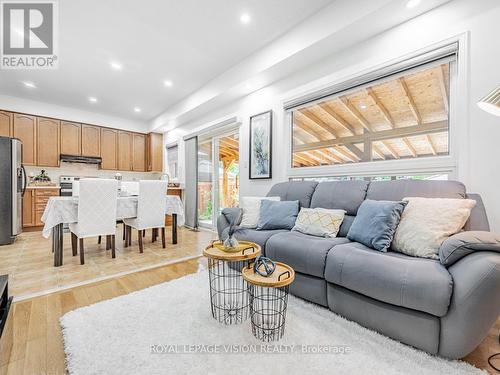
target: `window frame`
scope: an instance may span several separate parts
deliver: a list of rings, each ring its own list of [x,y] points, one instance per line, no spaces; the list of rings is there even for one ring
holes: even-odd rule
[[[288,140],[287,155],[287,179],[305,177],[342,176],[391,175],[404,175],[438,173],[447,173],[450,179],[466,179],[466,172],[465,161],[468,155],[468,137],[469,133],[468,114],[469,97],[467,88],[468,84],[468,33],[463,33],[396,59],[360,72],[332,81],[325,85],[318,86],[299,96],[288,100],[288,102],[299,103],[293,107],[284,100],[284,136]],[[391,66],[395,66],[416,60],[434,50],[443,49],[453,44],[457,45],[456,59],[450,63],[449,122],[449,155],[407,159],[373,161],[343,164],[306,167],[292,167],[293,143],[293,120],[292,111],[315,102],[323,100],[326,95],[320,100],[321,93],[331,91],[335,87],[342,87],[347,82],[356,82],[360,77],[374,74],[385,71]],[[407,73],[431,63],[424,61],[403,71]],[[341,94],[359,90],[360,86],[355,86],[350,89],[346,87]],[[397,71],[390,75],[386,75],[384,79],[391,79],[403,73]]]

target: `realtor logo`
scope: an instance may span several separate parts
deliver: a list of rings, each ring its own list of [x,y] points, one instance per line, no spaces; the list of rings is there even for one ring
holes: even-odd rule
[[[0,69],[57,69],[58,58],[57,53],[58,42],[57,1],[51,1],[33,0],[28,2],[16,0],[1,0],[1,44],[1,54]]]

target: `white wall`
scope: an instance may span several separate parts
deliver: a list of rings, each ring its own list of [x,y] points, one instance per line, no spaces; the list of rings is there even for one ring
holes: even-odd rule
[[[393,59],[465,32],[469,32],[468,83],[470,96],[466,98],[469,129],[461,129],[462,134],[470,134],[469,139],[463,139],[466,150],[462,150],[466,158],[460,158],[459,173],[458,178],[466,184],[470,192],[476,192],[482,195],[486,205],[492,229],[500,233],[500,195],[497,190],[500,185],[500,176],[497,172],[500,158],[498,143],[500,136],[500,119],[481,111],[476,105],[477,100],[500,84],[500,71],[498,63],[500,59],[500,48],[496,39],[497,31],[497,24],[500,19],[500,3],[495,0],[472,1],[468,0],[455,0],[421,16],[334,55],[267,87],[229,105],[201,116],[195,121],[185,124],[165,135],[169,142],[196,128],[229,114],[236,113],[242,121],[240,132],[240,166],[241,195],[264,195],[272,184],[287,179],[287,164],[288,140],[284,122],[283,99],[308,90],[379,65]],[[272,108],[274,112],[273,161],[273,179],[265,181],[249,181],[248,176],[248,124],[249,116]],[[180,153],[180,165],[182,170],[183,153]]]
[[[4,95],[0,95],[0,109],[10,111],[31,114],[39,116],[50,117],[75,122],[91,124],[126,130],[141,132],[147,132],[148,127],[145,122],[121,118],[88,111],[81,110],[74,108],[47,103]]]

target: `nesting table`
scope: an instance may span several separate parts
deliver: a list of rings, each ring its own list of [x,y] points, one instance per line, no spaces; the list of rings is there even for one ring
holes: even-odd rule
[[[294,281],[295,273],[292,267],[283,263],[275,262],[276,266],[275,270],[270,276],[266,277],[254,272],[253,264],[248,264],[242,271],[243,278],[248,284],[248,288],[250,299],[250,312],[252,331],[253,335],[260,340],[266,342],[277,341],[283,337],[284,333],[289,290],[290,284]]]
[[[239,324],[245,321],[249,316],[250,308],[250,303],[247,288],[247,283],[242,276],[241,271],[253,260],[261,254],[261,247],[255,243],[244,241],[240,241],[239,246],[230,252],[223,250],[223,245],[221,241],[214,241],[204,250],[203,254],[208,258],[211,310],[213,318],[219,322],[227,325],[234,324]]]

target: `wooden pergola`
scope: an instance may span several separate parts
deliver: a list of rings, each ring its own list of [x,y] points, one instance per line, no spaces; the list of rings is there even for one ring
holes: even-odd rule
[[[293,167],[300,167],[352,163],[364,161],[399,159],[448,154],[448,142],[449,84],[448,63],[359,90],[355,92],[339,96],[293,111]]]

